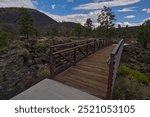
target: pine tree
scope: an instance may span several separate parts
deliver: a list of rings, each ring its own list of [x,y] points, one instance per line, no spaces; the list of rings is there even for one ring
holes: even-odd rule
[[[109,7],[103,6],[105,7],[101,10],[101,14],[99,15],[97,20],[100,25],[97,29],[97,33],[98,31],[97,35],[103,37],[110,37],[111,34],[112,36],[111,32],[112,34],[111,30],[112,32],[113,30],[112,31],[114,24],[113,22],[115,21],[115,16],[112,12],[112,11]]]
[[[93,24],[91,19],[89,18],[85,21],[87,22],[83,25],[89,29],[92,29]]]
[[[78,23],[75,28],[74,31],[76,36],[79,38],[81,37],[83,30],[82,25],[79,23]]]
[[[29,36],[33,34],[35,30],[35,28],[33,26],[33,22],[31,14],[27,9],[23,8],[21,8],[20,11],[18,21],[20,34],[24,35],[24,37],[25,35],[28,40]]]
[[[84,27],[84,36],[87,37],[87,36],[91,37],[92,35],[92,30],[93,24],[91,19],[89,17],[86,21],[86,23],[84,25],[85,29]]]
[[[147,48],[147,43],[149,43],[150,41],[150,20],[145,21],[142,25],[140,31],[139,29],[138,40],[141,44],[142,44],[144,48]]]
[[[112,28],[114,25],[113,21],[115,20],[115,16],[112,12],[112,11],[113,10],[108,7],[104,6],[104,7],[101,12],[102,13],[98,16],[98,20],[97,18],[98,23],[100,23],[100,27],[103,27],[107,29]]]

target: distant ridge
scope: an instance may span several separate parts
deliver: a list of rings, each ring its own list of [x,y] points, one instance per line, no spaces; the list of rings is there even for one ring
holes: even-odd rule
[[[32,17],[34,26],[39,30],[42,31],[47,31],[47,29],[50,29],[52,27],[60,27],[58,26],[68,28],[70,29],[75,27],[76,25],[76,23],[70,22],[58,22],[53,19],[45,14],[41,12],[34,9],[26,9],[30,11],[28,12],[31,12]],[[21,8],[0,8],[0,24],[6,24],[15,25],[13,26],[17,27],[17,19],[19,15],[19,12]]]

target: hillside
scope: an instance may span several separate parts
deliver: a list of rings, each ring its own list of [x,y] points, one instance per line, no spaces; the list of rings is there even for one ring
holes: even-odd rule
[[[43,32],[47,32],[47,30],[51,29],[53,27],[64,27],[68,29],[71,29],[75,27],[76,25],[76,23],[70,22],[65,22],[59,23],[53,19],[41,12],[33,9],[28,9],[28,10],[31,14],[32,16],[34,28],[35,26],[37,30],[38,29],[41,33],[41,31]],[[0,8],[0,24],[5,24],[10,25],[14,27],[15,27],[16,30],[17,27],[17,19],[19,15],[20,9],[21,8]]]
[[[54,25],[58,24],[56,21],[44,14],[36,10],[32,9],[28,9],[31,13],[34,25],[35,26],[38,28],[39,27],[45,27],[53,24]],[[17,19],[19,14],[20,8],[0,8],[0,23],[6,23],[16,25],[17,23]]]

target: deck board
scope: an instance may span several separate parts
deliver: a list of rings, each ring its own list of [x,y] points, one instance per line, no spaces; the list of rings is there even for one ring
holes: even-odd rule
[[[109,66],[107,63],[108,58],[110,57],[110,53],[111,53],[115,46],[112,45],[112,46],[107,47],[100,50],[91,55],[87,58],[84,59],[79,62],[74,66],[71,67],[62,73],[56,76],[55,79],[56,80],[65,84],[86,92],[93,95],[104,99],[106,96],[108,81],[109,70]]]

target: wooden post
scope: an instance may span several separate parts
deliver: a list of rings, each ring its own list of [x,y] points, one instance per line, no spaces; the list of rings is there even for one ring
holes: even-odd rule
[[[87,40],[86,42],[87,46],[86,47],[86,55],[88,58],[89,50],[88,52],[89,45],[88,47],[89,42]]]
[[[103,40],[104,44],[104,47],[106,47],[106,39]]]
[[[108,46],[108,39],[106,39],[106,46]]]
[[[102,40],[100,40],[99,44],[100,42],[100,50],[102,47]]]
[[[96,40],[94,40],[94,53],[96,50]]]
[[[73,57],[74,62],[74,66],[76,63],[76,58],[77,60],[76,56],[77,52],[76,53],[77,49],[75,48],[74,49],[74,57],[73,55],[74,59]],[[75,46],[76,48],[76,44],[74,44],[74,48]]]
[[[110,58],[109,71],[108,83],[107,90],[106,99],[112,99],[112,89],[113,75],[114,68],[115,60],[115,55],[113,54],[111,54]]]
[[[99,39],[98,45],[99,43],[98,47],[100,50],[100,46],[101,42]]]
[[[102,40],[102,49],[104,46],[104,40]]]
[[[50,68],[51,78],[54,79],[55,75],[55,69],[54,62],[53,49],[54,48],[50,47],[49,57],[50,63]]]

